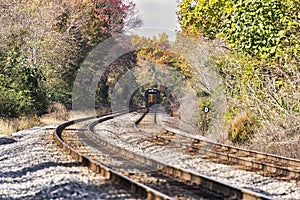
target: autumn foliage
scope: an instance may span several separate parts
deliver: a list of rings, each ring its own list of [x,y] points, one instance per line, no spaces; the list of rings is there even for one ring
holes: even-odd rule
[[[126,20],[128,15],[132,14],[134,7],[133,3],[125,3],[121,0],[95,0],[97,1],[83,0],[70,1],[66,0],[59,1],[53,0],[48,1],[42,0],[36,0],[14,1],[2,0],[0,7],[1,33],[0,42],[0,117],[17,117],[21,115],[25,115],[42,114],[46,112],[49,104],[53,102],[61,102],[70,108],[71,102],[71,94],[76,73],[81,63],[92,48],[114,34],[122,32],[127,24],[134,25],[139,23]]]
[[[230,131],[231,141],[242,144],[254,142],[258,144],[256,148],[261,149],[272,143],[272,147],[283,140],[292,141],[298,141],[300,122],[300,50],[300,37],[299,33],[300,27],[300,3],[296,0],[196,0],[183,0],[179,5],[178,18],[184,34],[219,44],[223,49],[223,54],[215,57],[218,73],[222,76],[228,102],[226,118]],[[251,118],[244,113],[251,113]]]

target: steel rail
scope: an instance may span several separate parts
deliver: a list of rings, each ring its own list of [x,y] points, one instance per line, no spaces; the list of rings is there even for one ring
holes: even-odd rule
[[[214,180],[204,175],[190,171],[177,168],[161,162],[152,159],[134,152],[128,150],[108,142],[104,139],[100,137],[95,133],[94,128],[97,124],[104,121],[100,119],[91,123],[88,127],[88,131],[97,142],[101,144],[123,156],[129,159],[132,159],[140,163],[147,165],[153,166],[163,171],[166,175],[174,177],[190,183],[191,184],[200,186],[210,190],[211,191],[217,191],[221,193],[230,199],[240,199],[247,200],[254,199],[272,199],[267,196],[244,189],[240,188]],[[136,122],[135,125],[137,125],[145,116],[149,111],[148,109]]]
[[[279,156],[272,154],[265,153],[252,150],[243,149],[241,148],[219,143],[199,138],[184,132],[180,130],[169,127],[166,127],[165,130],[171,133],[173,133],[184,137],[193,139],[193,145],[187,147],[192,150],[197,151],[204,151],[208,154],[214,157],[225,160],[232,163],[242,165],[246,167],[250,167],[253,171],[257,170],[262,171],[266,173],[275,174],[281,177],[285,177],[296,180],[300,180],[300,160]],[[208,144],[214,147],[210,149],[201,148],[204,144]],[[260,159],[265,160],[262,162],[254,159]],[[241,154],[244,156],[239,156],[236,154]],[[273,163],[281,163],[281,165],[277,164]]]
[[[126,176],[104,165],[93,160],[79,152],[73,148],[63,140],[62,135],[63,130],[67,127],[79,122],[82,122],[93,119],[98,118],[103,121],[111,119],[116,116],[119,116],[128,112],[117,112],[106,115],[93,117],[89,117],[76,120],[72,120],[64,123],[58,126],[55,130],[53,134],[53,138],[60,148],[61,148],[75,159],[80,162],[85,166],[94,171],[98,173],[102,176],[126,188],[132,192],[132,193],[140,195],[142,198],[151,199],[171,199],[171,198],[153,189],[133,180]]]
[[[251,150],[244,149],[210,141],[205,138],[202,139],[177,129],[169,127],[164,127],[163,130],[176,135],[186,138],[190,140],[185,144],[182,140],[178,141],[174,139],[166,139],[165,137],[156,135],[154,140],[159,140],[163,142],[162,144],[166,144],[187,149],[191,152],[200,152],[200,154],[207,154],[203,158],[214,160],[215,157],[218,161],[226,161],[225,165],[226,164],[236,164],[247,168],[247,170],[257,171],[261,172],[265,175],[280,178],[286,178],[295,180],[299,181],[300,177],[300,160],[293,159],[260,152]],[[212,148],[206,149],[204,144],[209,144]],[[156,114],[158,112],[154,112],[154,119]],[[154,124],[157,128],[157,124],[154,121]],[[264,160],[259,162],[259,159]],[[144,119],[144,116],[140,117]],[[237,154],[241,154],[242,152],[242,156]],[[281,162],[281,165],[277,164]],[[286,167],[287,164],[290,167]],[[143,129],[138,129],[141,131]],[[151,134],[152,138],[154,136]],[[139,118],[139,122],[141,121]]]
[[[148,107],[146,110],[140,118],[134,122],[134,126],[137,127],[137,126],[143,119],[146,115],[148,112],[149,114],[150,109]]]
[[[179,135],[183,137],[193,139],[192,145],[185,145],[181,142],[179,143],[175,141],[168,140],[168,144],[173,143],[182,147],[185,147],[192,151],[204,152],[210,156],[226,161],[233,164],[236,164],[250,168],[250,170],[255,171],[260,171],[269,176],[276,176],[279,178],[285,178],[292,179],[298,181],[300,180],[300,160],[267,153],[251,150],[241,148],[219,143],[211,141],[205,138],[200,138],[184,132],[178,129],[173,128],[169,127],[165,127],[164,130],[171,133]],[[204,143],[214,147],[210,149],[206,149],[198,145],[204,146]],[[159,139],[165,140],[163,137],[155,136]],[[155,120],[157,112],[155,109],[154,116]],[[155,126],[157,126],[156,121],[154,121]]]

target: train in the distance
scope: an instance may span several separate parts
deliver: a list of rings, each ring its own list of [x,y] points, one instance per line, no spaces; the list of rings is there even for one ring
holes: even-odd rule
[[[145,102],[147,108],[148,106],[148,108],[156,104],[159,104],[160,102],[160,91],[155,87],[151,87],[153,88],[148,88],[145,92]]]

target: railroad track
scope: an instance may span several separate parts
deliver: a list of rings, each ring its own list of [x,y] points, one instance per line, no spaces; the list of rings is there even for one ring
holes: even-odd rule
[[[194,135],[189,134],[176,128],[171,128],[168,124],[164,124],[164,126],[159,133],[154,135],[152,134],[149,135],[149,141],[158,144],[165,145],[169,145],[185,149],[187,153],[195,155],[200,155],[204,158],[213,161],[221,163],[235,166],[241,169],[252,171],[268,176],[274,177],[278,179],[289,180],[293,180],[300,181],[300,160],[285,157],[251,150],[244,149],[232,146],[214,142],[208,140],[202,137],[198,137]],[[153,112],[154,123],[156,123],[156,111]]]
[[[80,162],[91,169],[99,173],[104,177],[110,179],[123,186],[132,192],[139,195],[143,198],[152,199],[219,199],[269,199],[268,197],[243,189],[238,188],[213,180],[208,177],[195,173],[176,168],[135,153],[109,143],[105,139],[100,137],[93,129],[97,124],[129,112],[117,112],[95,118],[86,118],[74,121],[67,122],[57,127],[54,133],[54,139],[58,144],[62,148]]]

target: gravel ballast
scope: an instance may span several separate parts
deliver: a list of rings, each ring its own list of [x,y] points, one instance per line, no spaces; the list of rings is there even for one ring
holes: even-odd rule
[[[146,140],[145,137],[141,140],[141,134],[136,134],[132,128],[132,121],[130,125],[127,119],[137,119],[137,113],[131,113],[124,116],[119,117],[100,124],[95,127],[96,132],[103,138],[111,143],[125,148],[129,150],[149,157],[174,166],[199,173],[222,182],[263,194],[275,199],[281,200],[282,199],[300,199],[300,184],[295,181],[283,181],[268,177],[263,176],[252,172],[242,170],[226,165],[212,162],[204,159],[200,156],[194,156],[186,154],[184,151],[178,149],[156,145]],[[125,128],[120,128],[120,124],[125,124]]]
[[[119,187],[83,166],[74,161],[71,157],[64,154],[61,150],[56,147],[52,140],[52,136],[53,130],[46,130],[54,127],[37,127],[32,129],[18,132],[12,135],[0,135],[0,199],[89,199],[136,199],[136,197]]]
[[[65,155],[56,145],[52,140],[52,135],[54,126],[36,127],[32,129],[18,132],[12,135],[0,135],[0,199],[136,199],[136,197],[97,174],[80,165],[69,156]],[[278,200],[285,199],[300,199],[300,185],[294,181],[281,181],[250,172],[237,169],[233,167],[208,161],[199,157],[186,154],[182,151],[178,151],[174,148],[166,148],[163,146],[157,146],[150,142],[140,138],[133,132],[132,123],[128,124],[128,119],[136,119],[138,113],[131,113],[103,123],[96,126],[97,133],[104,137],[107,141],[135,152],[148,156],[152,158],[181,168],[190,170],[238,187],[247,189],[264,194]],[[121,123],[126,122],[125,128]]]

